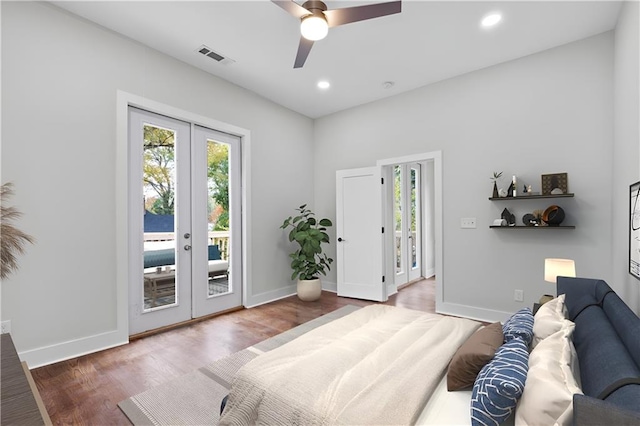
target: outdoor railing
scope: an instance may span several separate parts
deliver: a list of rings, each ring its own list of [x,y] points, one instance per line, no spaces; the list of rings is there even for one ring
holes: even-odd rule
[[[224,260],[228,260],[229,246],[229,231],[208,231],[208,245],[217,245],[221,254],[221,258]],[[171,232],[144,232],[144,243],[159,243],[175,241],[175,233]]]

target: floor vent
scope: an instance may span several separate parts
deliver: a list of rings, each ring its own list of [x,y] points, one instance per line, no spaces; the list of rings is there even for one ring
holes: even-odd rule
[[[201,54],[210,58],[221,64],[225,64],[226,65],[231,64],[235,62],[233,59],[226,57],[214,51],[205,45],[201,45],[196,51]]]

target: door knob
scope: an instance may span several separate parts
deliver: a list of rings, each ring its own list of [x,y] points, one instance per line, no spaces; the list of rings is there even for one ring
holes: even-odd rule
[[[184,236],[185,239],[191,238],[189,237],[191,236],[190,233],[185,233]]]
[[[346,240],[343,240],[340,236],[337,240],[338,242],[342,242]]]
[[[191,245],[185,245],[184,248],[184,250],[188,251],[191,250]]]

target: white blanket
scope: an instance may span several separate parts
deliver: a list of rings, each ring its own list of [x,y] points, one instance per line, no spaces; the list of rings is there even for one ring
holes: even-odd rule
[[[235,424],[303,425],[318,424],[413,424],[435,388],[455,351],[481,324],[474,321],[420,312],[391,306],[371,305],[316,329],[278,348],[259,356],[244,366],[235,377],[225,410],[220,420],[220,425]]]

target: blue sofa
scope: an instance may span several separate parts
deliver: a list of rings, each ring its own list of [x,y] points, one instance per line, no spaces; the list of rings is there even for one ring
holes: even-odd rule
[[[582,388],[584,395],[574,395],[574,425],[640,425],[640,319],[609,286],[605,281],[596,279],[558,277],[557,282],[558,295],[565,294],[565,304],[568,310],[570,320],[575,323],[573,339],[579,362]]]

